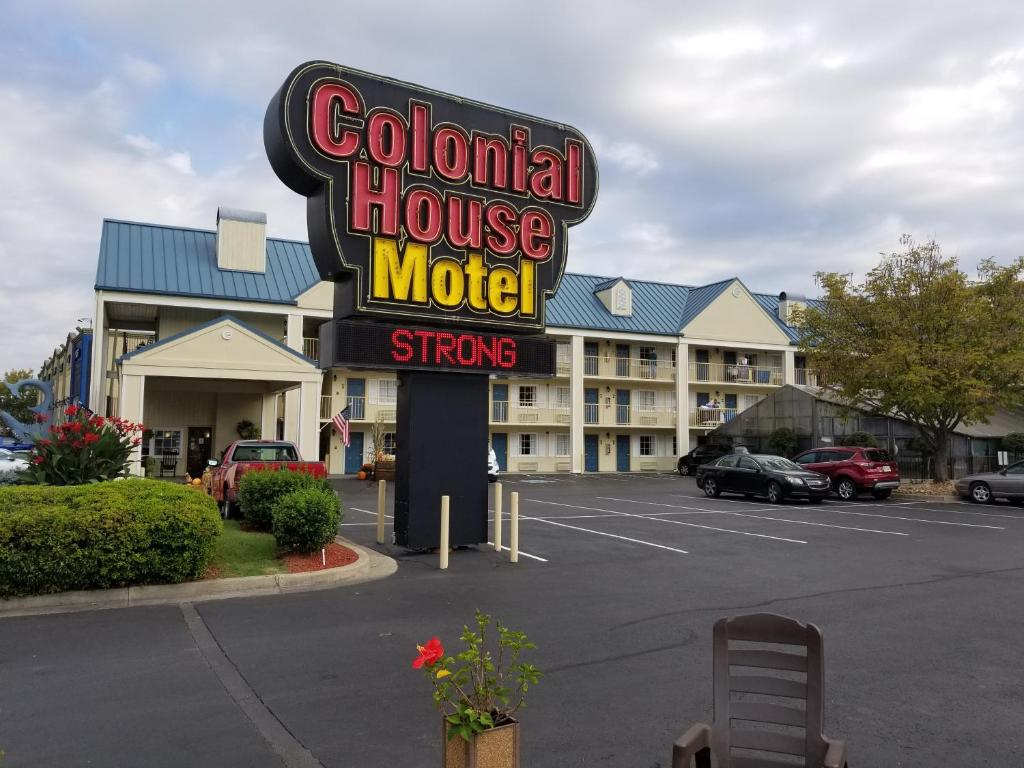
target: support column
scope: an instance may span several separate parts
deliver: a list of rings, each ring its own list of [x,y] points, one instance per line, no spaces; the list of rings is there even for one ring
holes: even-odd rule
[[[297,417],[298,425],[298,433],[296,441],[299,452],[303,459],[309,461],[316,461],[319,456],[319,409],[321,385],[320,381],[302,382],[298,391],[292,390],[296,394],[298,401]]]
[[[689,452],[689,415],[688,411],[689,403],[688,389],[689,379],[689,348],[687,342],[678,342],[676,350],[676,443],[677,457]]]
[[[260,432],[262,440],[271,440],[276,439],[277,409],[278,393],[265,393],[262,398]]]
[[[119,417],[137,423],[143,423],[145,377],[141,375],[122,374],[120,382]],[[130,474],[137,476],[144,476],[144,468],[141,462],[141,446],[136,446],[132,450],[128,460]],[[183,435],[183,442],[187,437]]]
[[[784,352],[784,383],[789,384],[796,384],[795,361],[795,350],[790,349]]]
[[[284,439],[290,441],[298,443],[300,431],[300,418],[299,414],[300,400],[300,393],[298,389],[292,389],[285,392]],[[301,353],[303,348],[303,331],[302,315],[290,314],[287,317],[285,343],[289,348]]]
[[[572,335],[571,341],[570,389],[571,393],[571,415],[570,430],[571,472],[576,473],[583,473],[584,467],[584,337],[579,335]]]
[[[88,407],[98,414],[105,415],[106,404],[105,399],[108,335],[106,326],[105,305],[101,293],[97,293],[93,331],[93,341],[90,365],[90,386]]]

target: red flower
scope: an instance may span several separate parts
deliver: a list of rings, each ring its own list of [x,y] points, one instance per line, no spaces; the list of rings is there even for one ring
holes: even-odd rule
[[[83,427],[82,423],[78,422],[72,422],[66,426],[73,432],[77,434],[82,432]]]
[[[83,438],[85,443],[88,444],[94,443],[99,441],[100,437],[97,433],[86,433]]]
[[[41,439],[37,441],[37,445],[42,446],[48,446],[52,444],[52,441],[48,439]]]
[[[132,442],[132,446],[138,447],[137,446],[141,445],[142,441],[141,438],[135,438]]]
[[[76,440],[72,442],[72,447],[75,449],[81,450],[84,446],[84,444],[82,440]]]
[[[425,663],[429,668],[444,657],[444,650],[438,637],[433,637],[424,646],[416,645],[420,655],[412,663],[412,667],[416,669],[421,669]]]
[[[77,405],[69,405],[65,410],[65,415],[70,417],[76,415],[80,409]]]
[[[38,455],[33,459],[33,463],[37,465],[42,464],[45,460],[45,459],[42,455]]]
[[[104,417],[100,416],[94,416],[89,422],[91,426],[96,427],[100,427],[104,425],[105,421]]]

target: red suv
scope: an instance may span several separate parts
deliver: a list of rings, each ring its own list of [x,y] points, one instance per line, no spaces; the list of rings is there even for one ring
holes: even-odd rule
[[[890,459],[887,451],[877,448],[847,447],[838,446],[813,449],[800,454],[792,460],[807,469],[830,476],[833,488],[842,500],[853,500],[859,492],[871,492],[876,499],[886,499],[900,483],[898,463]]]

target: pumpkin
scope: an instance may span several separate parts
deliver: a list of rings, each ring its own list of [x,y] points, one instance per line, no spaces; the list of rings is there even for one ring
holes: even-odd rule
[[[361,480],[366,480],[367,476],[366,472],[361,470],[360,470],[357,475],[358,479]]]

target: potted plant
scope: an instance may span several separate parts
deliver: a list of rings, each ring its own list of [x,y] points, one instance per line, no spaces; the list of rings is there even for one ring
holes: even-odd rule
[[[250,420],[245,419],[240,421],[236,426],[236,430],[241,440],[255,440],[260,439],[261,435],[260,428]]]
[[[476,629],[464,626],[461,636],[465,649],[454,656],[446,656],[440,640],[436,636],[417,648],[419,654],[411,666],[422,671],[433,687],[433,698],[442,715],[443,767],[448,768],[519,768],[519,723],[513,715],[525,705],[525,696],[530,686],[538,683],[541,674],[534,665],[520,661],[521,652],[537,647],[523,634],[495,622],[496,638],[487,636],[492,617],[479,611],[475,613]]]

